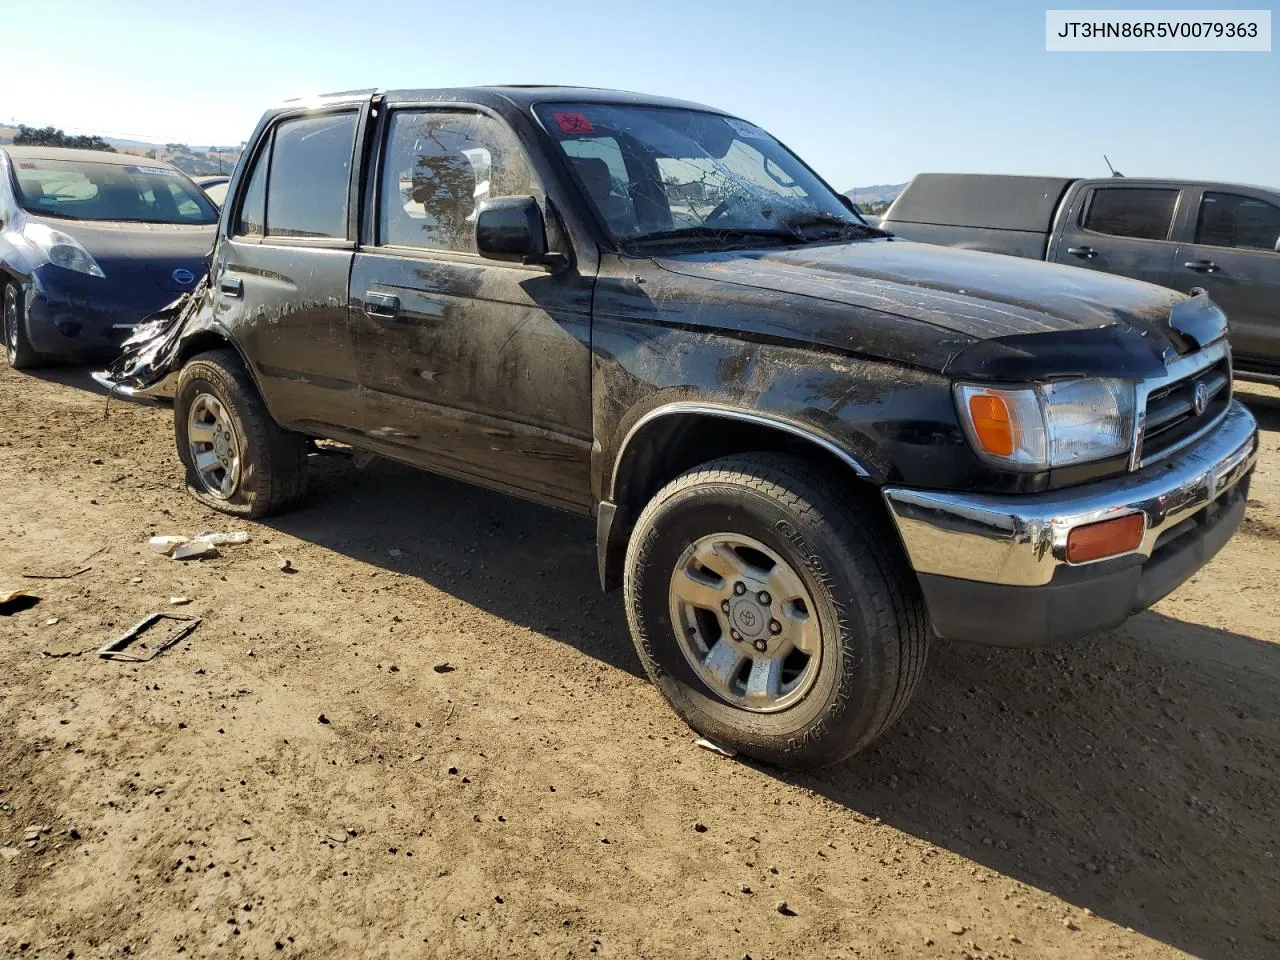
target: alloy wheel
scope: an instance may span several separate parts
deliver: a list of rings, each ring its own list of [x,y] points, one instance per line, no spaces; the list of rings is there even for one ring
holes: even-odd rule
[[[775,551],[754,538],[732,533],[715,533],[691,543],[676,564],[670,580],[670,613],[681,651],[700,679],[722,700],[748,711],[766,713],[785,709],[803,698],[818,677],[822,643],[821,630],[810,591],[794,568]]]
[[[231,499],[239,485],[241,465],[239,446],[230,416],[225,406],[213,394],[201,393],[192,402],[188,417],[187,438],[191,461],[200,484],[210,494],[220,499]]]

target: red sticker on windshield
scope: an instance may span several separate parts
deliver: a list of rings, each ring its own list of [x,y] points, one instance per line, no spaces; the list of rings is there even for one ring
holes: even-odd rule
[[[592,124],[583,114],[574,112],[557,112],[552,115],[563,132],[571,134],[583,134],[593,132]]]

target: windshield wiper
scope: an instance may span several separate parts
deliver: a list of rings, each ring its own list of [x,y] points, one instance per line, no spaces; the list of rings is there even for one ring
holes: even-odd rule
[[[810,239],[819,239],[806,231],[816,228],[824,228],[841,236],[857,235],[868,239],[892,236],[888,232],[861,222],[848,220],[827,214],[813,213],[796,213],[782,221],[800,236]]]
[[[804,239],[795,229],[785,229],[774,227],[744,227],[690,226],[651,232],[633,237],[621,238],[626,244],[646,244],[685,240],[704,241],[738,242],[751,239],[765,239],[793,243]]]

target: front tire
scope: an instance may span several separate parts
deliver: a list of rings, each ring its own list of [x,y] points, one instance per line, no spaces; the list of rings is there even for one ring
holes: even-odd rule
[[[918,587],[892,531],[871,500],[864,501],[805,462],[786,456],[754,454],[724,458],[695,468],[664,487],[642,512],[628,546],[624,587],[629,624],[646,672],[679,714],[699,733],[757,759],[792,767],[815,767],[837,762],[867,747],[897,719],[917,686],[927,657],[929,631]]]
[[[2,309],[4,342],[6,357],[11,368],[18,370],[34,369],[43,365],[43,357],[33,349],[22,321],[22,294],[17,284],[9,281],[4,288]]]
[[[198,354],[186,363],[179,377],[174,406],[176,445],[187,472],[188,491],[200,502],[224,513],[249,518],[265,517],[292,508],[305,497],[307,438],[278,426],[272,418],[235,351],[221,350]]]

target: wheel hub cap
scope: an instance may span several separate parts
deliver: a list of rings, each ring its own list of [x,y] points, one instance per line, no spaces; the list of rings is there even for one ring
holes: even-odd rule
[[[755,539],[738,534],[722,533],[706,536],[691,544],[677,561],[670,580],[670,615],[682,653],[697,675],[716,696],[732,705],[754,712],[777,712],[795,704],[807,694],[817,677],[821,655],[821,634],[809,588],[790,564],[780,554]]]

